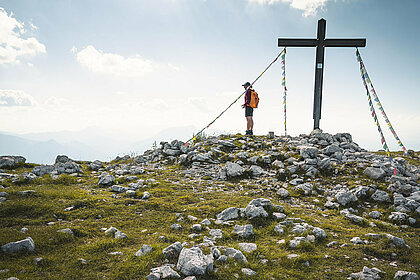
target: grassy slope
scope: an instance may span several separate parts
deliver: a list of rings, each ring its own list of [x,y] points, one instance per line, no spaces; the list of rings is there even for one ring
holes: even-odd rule
[[[326,201],[322,193],[318,196],[305,196],[290,191],[293,199],[282,201],[274,191],[254,180],[248,185],[246,181],[226,182],[214,182],[207,180],[190,181],[182,175],[180,167],[171,166],[164,170],[149,170],[145,175],[137,176],[144,179],[155,178],[159,183],[145,188],[153,196],[146,201],[118,195],[118,199],[112,198],[108,188],[97,186],[97,181],[84,166],[84,176],[80,178],[63,175],[55,182],[47,175],[30,183],[22,182],[15,184],[7,181],[3,183],[10,197],[0,205],[0,245],[32,236],[36,246],[35,252],[20,255],[8,255],[0,252],[0,269],[10,269],[8,273],[0,273],[0,279],[12,276],[24,279],[144,279],[151,269],[164,263],[162,249],[171,244],[162,242],[157,238],[162,234],[172,242],[194,241],[188,238],[192,222],[187,219],[187,215],[196,216],[199,222],[205,218],[214,218],[217,213],[230,206],[245,207],[253,198],[262,197],[270,198],[273,204],[282,204],[288,217],[301,218],[311,225],[323,228],[328,236],[326,240],[292,249],[284,245],[276,244],[279,239],[293,239],[288,234],[278,235],[272,230],[277,223],[274,219],[263,225],[254,225],[255,239],[247,241],[258,244],[258,250],[250,254],[244,253],[250,263],[244,266],[231,261],[226,265],[216,265],[218,271],[204,279],[234,279],[234,273],[241,275],[241,267],[249,267],[259,273],[255,279],[344,279],[351,273],[360,271],[364,266],[377,267],[386,273],[382,279],[392,279],[397,269],[420,273],[420,229],[411,227],[404,229],[387,223],[386,218],[391,211],[388,205],[379,205],[379,210],[385,214],[380,222],[364,217],[368,222],[373,221],[379,226],[375,228],[353,224],[339,215],[338,211],[318,211],[317,206],[322,207]],[[389,247],[385,238],[368,245],[352,245],[350,239],[355,236],[365,239],[364,234],[369,233],[389,233],[402,238],[412,247],[409,251]],[[351,186],[356,180],[366,184],[373,183],[360,174],[344,172],[334,178],[324,177],[319,181],[323,186],[335,182]],[[225,237],[215,245],[238,248],[238,242],[248,242],[231,236],[232,226],[218,226],[213,224],[209,227],[222,229]],[[128,240],[117,240],[104,234],[99,228],[114,226],[129,236]],[[153,246],[153,253],[140,258],[133,255],[144,243]],[[177,221],[176,213],[182,213],[182,232],[172,232],[169,226]],[[37,191],[36,195],[22,198],[16,192],[29,189]],[[325,245],[334,240],[349,246],[329,248]],[[74,237],[55,231],[69,227],[75,232]],[[23,166],[10,172],[19,174],[32,169]],[[286,256],[291,253],[296,253],[301,256],[296,260],[289,260]],[[33,261],[36,256],[45,259],[39,266]],[[87,260],[87,265],[79,264],[78,257]],[[207,191],[209,187],[218,188],[225,191]],[[19,231],[24,226],[30,230],[24,234]],[[122,251],[122,255],[107,255],[115,251]],[[67,207],[75,205],[75,210],[63,211]],[[389,266],[391,261],[396,261],[398,267]],[[398,255],[396,259],[391,258],[392,251]],[[360,208],[359,216],[368,210]],[[245,220],[237,220],[241,224],[250,223]],[[55,221],[55,225],[47,226],[50,221]],[[267,263],[262,264],[261,259],[268,259]],[[309,267],[303,264],[309,260]],[[140,198],[143,190],[138,190]],[[54,215],[62,221],[57,221]],[[315,198],[320,202],[313,202]]]

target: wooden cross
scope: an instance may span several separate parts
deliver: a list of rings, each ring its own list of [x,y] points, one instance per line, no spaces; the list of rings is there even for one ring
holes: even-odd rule
[[[325,39],[326,31],[326,20],[322,18],[318,22],[317,39],[292,39],[278,38],[278,47],[316,47],[315,79],[314,96],[313,118],[314,120],[314,129],[319,128],[319,122],[321,118],[322,87],[323,80],[324,58],[324,51],[325,47],[366,47],[366,39]]]

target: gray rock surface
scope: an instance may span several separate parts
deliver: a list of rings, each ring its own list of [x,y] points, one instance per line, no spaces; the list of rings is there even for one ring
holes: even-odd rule
[[[413,272],[401,271],[397,271],[395,274],[393,279],[410,280],[419,280],[419,278],[417,274]]]
[[[335,197],[337,200],[337,202],[343,206],[345,206],[350,203],[353,202],[357,201],[357,197],[352,193],[348,191],[339,191],[335,196]]]
[[[388,193],[384,191],[380,190],[376,190],[374,194],[371,197],[373,201],[378,202],[384,203],[385,202],[391,202],[391,200]]]
[[[373,167],[369,167],[364,170],[364,174],[370,178],[374,179],[375,180],[379,180],[385,177],[386,173],[381,168]]]
[[[35,250],[35,244],[31,237],[26,237],[28,238],[19,241],[7,243],[7,244],[1,246],[2,251],[8,253],[9,253],[30,252]]]
[[[253,230],[253,226],[250,224],[246,224],[248,225],[235,225],[233,230],[232,233],[239,236],[240,237],[245,238],[249,238],[253,237],[254,233]]]
[[[241,250],[245,252],[250,253],[256,250],[257,250],[257,245],[254,243],[239,243],[238,245]]]
[[[98,184],[101,185],[110,185],[116,181],[114,180],[116,180],[114,176],[104,172],[104,173],[101,174],[98,179]],[[35,171],[34,173],[36,174]]]
[[[361,272],[349,274],[351,279],[370,280],[377,280],[381,279],[381,276],[378,274],[382,271],[378,270],[380,269],[374,268],[371,269],[365,266]]]
[[[217,214],[216,218],[219,220],[224,221],[226,221],[238,218],[239,216],[239,212],[240,212],[238,208],[234,207],[230,207],[220,212],[222,213]]]
[[[175,242],[169,246],[165,248],[164,248],[162,252],[164,257],[169,259],[176,258],[178,257],[183,247],[181,243],[179,242]]]
[[[213,266],[214,261],[212,255],[205,256],[202,251],[199,247],[193,247],[190,249],[186,248],[182,248],[181,252],[180,252],[177,264],[177,269],[183,274],[187,276],[192,276],[190,275],[198,276],[205,275],[207,270],[210,270]]]
[[[137,257],[141,257],[146,255],[150,253],[153,249],[150,245],[146,245],[146,244],[142,246],[134,255]]]

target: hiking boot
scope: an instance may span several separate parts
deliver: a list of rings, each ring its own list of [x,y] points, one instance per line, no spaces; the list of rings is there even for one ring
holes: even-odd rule
[[[252,131],[250,130],[246,130],[245,136],[246,135],[251,135]]]

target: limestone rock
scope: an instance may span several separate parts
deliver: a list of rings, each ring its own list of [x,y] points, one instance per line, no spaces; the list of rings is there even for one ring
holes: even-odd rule
[[[409,280],[419,280],[419,278],[417,274],[413,272],[401,271],[397,271],[394,276],[394,279]]]
[[[151,274],[149,274],[146,278],[152,275],[155,277],[160,277],[156,279],[165,279],[174,278],[178,279],[182,277],[177,273],[177,272],[172,269],[170,265],[163,265],[163,266],[151,269]],[[155,279],[157,278],[148,278],[148,280]]]
[[[380,190],[376,190],[374,194],[371,196],[372,200],[373,200],[377,202],[391,202],[389,195],[387,192]]]
[[[134,255],[138,257],[141,257],[151,252],[153,249],[150,245],[146,245],[146,244],[142,246]]]
[[[364,174],[370,178],[371,178],[375,180],[379,180],[385,177],[386,174],[385,171],[380,168],[374,167],[369,167],[364,170]]]
[[[239,216],[239,209],[235,207],[231,207],[224,210],[216,216],[217,219],[222,221],[226,221],[238,218]]]
[[[246,252],[249,253],[253,252],[253,251],[257,250],[257,245],[254,243],[239,243],[238,245],[241,250]]]
[[[98,179],[98,184],[101,185],[109,185],[115,182],[115,180],[116,180],[114,176],[104,172],[104,173],[101,174]]]
[[[241,271],[245,276],[250,277],[257,275],[257,273],[251,269],[247,268],[242,268]]]
[[[8,243],[2,246],[1,248],[3,252],[10,253],[28,252],[34,251],[35,247],[35,244],[31,237],[26,237],[28,238],[19,241],[13,242]]]
[[[232,178],[242,176],[245,170],[245,169],[238,164],[237,163],[227,162],[226,165],[226,174],[228,178]]]
[[[192,275],[196,276],[205,275],[208,268],[213,266],[213,255],[205,256],[202,251],[199,247],[193,247],[190,249],[186,248],[182,248],[181,252],[180,252],[177,264],[177,269],[182,273],[187,276],[191,276]]]
[[[237,235],[240,237],[245,238],[249,238],[253,237],[254,233],[253,230],[253,226],[250,224],[248,224],[243,226],[241,225],[235,225],[233,230],[232,233]]]
[[[357,201],[357,197],[352,193],[348,191],[339,191],[335,196],[335,197],[339,203],[343,206],[344,206],[352,202],[353,202]]]
[[[365,266],[361,272],[349,274],[351,279],[370,280],[377,280],[381,279],[381,276],[378,274],[382,272],[379,269],[375,268],[373,268],[371,269]]]
[[[181,243],[179,242],[175,242],[169,246],[165,248],[164,248],[162,252],[164,257],[169,259],[173,258],[177,258],[179,255],[183,247]]]

